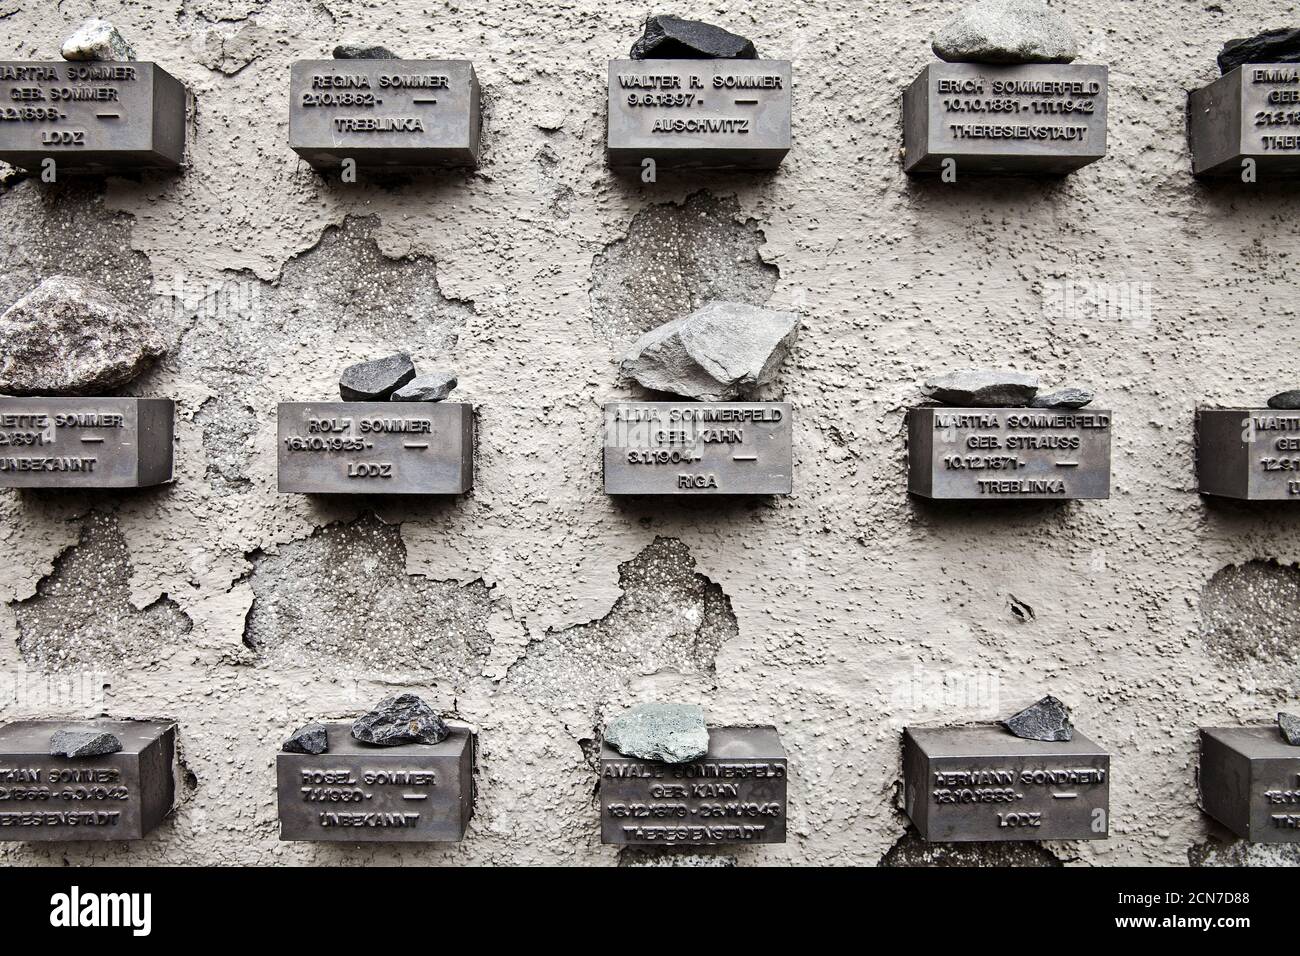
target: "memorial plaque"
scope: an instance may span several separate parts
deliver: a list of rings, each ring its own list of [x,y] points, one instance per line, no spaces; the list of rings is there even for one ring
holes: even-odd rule
[[[927,406],[910,408],[908,415],[909,492],[926,498],[952,500],[1063,500],[1109,498],[1111,412],[1091,409],[1035,408],[966,408]]]
[[[1288,745],[1275,725],[1266,727],[1202,728],[1200,732],[1199,790],[1203,810],[1239,836],[1251,842],[1268,843],[1300,842],[1300,747]]]
[[[1300,410],[1199,408],[1196,414],[1196,449],[1198,489],[1201,494],[1248,500],[1300,501]]]
[[[1194,175],[1205,177],[1240,177],[1243,172],[1243,160],[1251,159],[1258,173],[1287,175],[1300,173],[1300,64],[1247,64],[1233,70],[1207,86],[1191,91],[1188,97],[1188,134]]]
[[[169,399],[145,398],[34,398],[0,398],[0,487],[105,489],[134,488],[155,485],[172,480],[174,403]]]
[[[933,62],[903,93],[906,174],[943,173],[945,159],[955,160],[955,173],[1059,175],[1065,174],[1104,157],[1107,143],[1108,68],[1101,65],[1045,64],[1003,66],[986,64]]]
[[[176,724],[164,721],[95,721],[23,720],[0,726],[0,841],[142,840],[173,808],[175,793],[174,767]],[[74,729],[102,730],[118,736],[123,749],[115,753],[90,757],[72,758],[49,755],[50,736],[57,730]]]
[[[792,406],[788,403],[694,402],[615,402],[604,405],[604,488],[608,495],[789,495],[792,490]]]
[[[143,168],[176,168],[182,163],[185,148],[186,92],[181,83],[152,62],[57,61],[53,62],[0,61],[0,160],[25,169],[39,171],[43,159],[54,158],[59,170],[91,172]]]
[[[363,744],[352,738],[350,723],[327,724],[329,752],[318,755],[280,752],[277,756],[277,786],[281,841],[403,842],[452,842],[462,840],[473,811],[473,735],[467,727],[449,724],[450,735],[438,744],[406,744],[388,747]]]
[[[1109,756],[1094,743],[1077,732],[1070,742],[1047,742],[1018,738],[999,726],[951,728],[905,728],[903,762],[906,812],[924,840],[935,842],[1058,840],[1103,839],[1109,835]]]
[[[731,59],[646,59],[609,61],[607,155],[612,166],[639,167],[646,157],[665,167],[709,167],[776,168],[791,148],[791,63],[783,60]]]
[[[290,147],[315,168],[338,168],[345,159],[354,159],[359,166],[415,167],[430,166],[476,166],[479,158],[481,121],[479,84],[470,60],[329,59],[296,61],[291,68],[290,117]]]
[[[278,404],[278,490],[282,493],[334,494],[461,494],[471,489],[473,480],[473,414],[470,404],[442,402],[326,402]]]
[[[754,728],[709,728],[709,752],[698,760],[676,764],[625,757],[606,743],[602,745],[600,760],[600,795],[602,844],[695,845],[784,843],[786,838],[787,758],[774,727]]]

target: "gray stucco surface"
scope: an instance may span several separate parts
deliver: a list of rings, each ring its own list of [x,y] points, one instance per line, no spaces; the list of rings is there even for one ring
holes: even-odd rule
[[[653,185],[609,173],[603,159],[606,60],[626,51],[647,9],[602,3],[163,0],[153,3],[0,3],[2,56],[49,59],[84,16],[102,15],[196,94],[185,174],[49,184],[9,174],[0,180],[0,309],[55,271],[96,279],[137,307],[155,309],[173,352],[128,390],[177,400],[176,483],[128,495],[1,494],[0,718],[88,714],[177,719],[185,777],[177,812],[144,843],[1,846],[4,863],[543,862],[658,864],[1296,863],[1295,854],[1233,844],[1195,807],[1196,726],[1266,721],[1295,702],[1300,514],[1204,503],[1194,492],[1191,416],[1197,403],[1256,404],[1295,381],[1297,188],[1294,184],[1199,186],[1191,180],[1184,131],[1185,90],[1212,80],[1220,43],[1287,19],[1265,3],[1067,6],[1087,62],[1110,63],[1110,155],[1061,181],[910,182],[900,171],[899,92],[930,59],[929,35],[958,9],[954,2],[681,4],[672,12],[721,23],[794,65],[794,149],[775,174],[663,173]],[[804,327],[776,390],[796,407],[794,495],[766,500],[615,501],[601,493],[600,403],[643,396],[619,381],[616,361],[636,334],[716,296],[800,312]],[[1112,498],[1054,507],[944,508],[907,499],[902,421],[924,378],[953,368],[1002,366],[1094,388],[1115,417]],[[922,847],[899,809],[901,727],[1000,718],[1049,692],[1070,703],[1077,728],[1113,754],[1111,839],[1048,847]],[[463,844],[437,847],[281,844],[276,837],[274,757],[282,739],[307,721],[348,719],[404,689],[478,728],[477,810]],[[597,732],[606,715],[654,698],[701,703],[713,724],[775,724],[790,758],[788,844],[668,854],[601,847],[594,795]],[[275,402],[332,398],[343,366],[402,349],[421,366],[454,368],[478,419],[475,490],[453,501],[320,500],[275,494]],[[471,58],[484,88],[484,147],[480,169],[350,184],[323,180],[287,148],[288,65],[343,42],[380,42],[408,56]]]

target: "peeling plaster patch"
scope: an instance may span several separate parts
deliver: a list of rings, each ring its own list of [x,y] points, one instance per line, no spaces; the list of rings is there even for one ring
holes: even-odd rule
[[[979,843],[927,843],[911,828],[884,854],[878,864],[883,867],[1060,867],[1064,863],[1042,844],[1007,841]]]
[[[245,626],[245,643],[259,654],[265,663],[317,667],[324,658],[372,674],[377,671],[411,673],[436,679],[473,678],[479,674],[492,644],[487,622],[491,611],[489,589],[481,580],[465,585],[406,574],[406,549],[398,526],[388,526],[371,514],[349,523],[335,523],[315,531],[309,538],[282,546],[277,555],[254,555],[250,583],[255,597]]]
[[[130,604],[130,557],[115,516],[92,512],[85,520],[79,542],[65,550],[56,560],[51,574],[41,579],[33,596],[10,604],[16,614],[19,654],[30,664],[53,670],[74,665],[118,665],[124,662],[151,663],[178,647],[193,625],[188,616],[165,594],[141,610]]]
[[[780,275],[777,266],[763,262],[759,249],[766,240],[755,219],[742,219],[737,197],[717,199],[704,190],[689,197],[684,204],[657,204],[635,215],[626,237],[608,244],[594,259],[591,294],[594,327],[617,347],[625,346],[642,333],[695,310],[709,300],[720,299],[763,305],[771,295]]]
[[[736,857],[727,854],[688,848],[642,848],[629,846],[619,850],[618,867],[698,867],[715,868],[736,866]]]
[[[1216,572],[1202,590],[1200,636],[1210,655],[1226,662],[1241,663],[1251,660],[1291,662],[1297,660],[1300,649],[1300,565],[1282,565],[1272,560],[1252,560],[1240,565],[1228,565]]]
[[[1238,840],[1225,843],[1212,839],[1188,847],[1188,864],[1195,867],[1287,866],[1291,867],[1300,866],[1300,844],[1253,844]]]
[[[258,423],[255,410],[250,406],[234,401],[224,395],[204,402],[197,413],[195,420],[201,426],[203,447],[207,459],[206,477],[211,488],[219,494],[230,494],[249,486],[250,481],[246,473],[254,452],[252,442]]]
[[[634,558],[619,565],[621,595],[606,616],[595,621],[547,633],[529,646],[523,659],[509,670],[508,682],[522,693],[542,693],[595,701],[601,700],[636,678],[668,670],[686,674],[713,674],[720,647],[738,634],[737,620],[729,599],[720,586],[695,570],[696,564],[686,545],[676,538],[658,537]]]
[[[235,75],[257,59],[274,49],[275,40],[271,32],[253,19],[241,24],[237,29],[230,31],[216,27],[205,30],[201,35],[201,48],[198,59],[207,68],[218,71],[227,76]]]

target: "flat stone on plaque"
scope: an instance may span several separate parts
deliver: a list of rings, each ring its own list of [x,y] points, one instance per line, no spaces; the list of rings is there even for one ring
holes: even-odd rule
[[[1200,494],[1245,500],[1300,501],[1300,410],[1197,408],[1195,423],[1195,436],[1198,488]]]
[[[781,402],[614,402],[604,405],[604,488],[608,495],[789,495],[792,491],[792,404]]]
[[[1063,175],[1105,157],[1107,143],[1108,67],[1062,63],[1010,65],[932,62],[904,92],[904,171],[909,174],[942,173],[946,159],[954,159],[957,178],[967,173],[1000,174]]]
[[[1055,500],[1100,499],[1109,498],[1111,454],[1111,411],[1091,409],[922,406],[908,410],[908,492],[926,498],[952,500]]]
[[[1199,791],[1202,809],[1241,838],[1256,843],[1300,843],[1300,749],[1288,743],[1274,724],[1264,727],[1205,728],[1200,729]]]
[[[1300,171],[1300,63],[1254,64],[1241,65],[1207,85],[1189,92],[1187,112],[1188,137],[1194,176],[1210,178],[1220,177],[1239,178],[1243,173],[1245,159],[1253,160],[1255,172],[1265,175],[1292,175]]]
[[[923,840],[934,842],[1057,840],[1086,840],[1107,838],[1109,829],[1109,755],[1077,731],[1069,742],[1050,742],[1018,738],[999,726],[947,728],[905,728],[903,761],[905,810]]]
[[[286,841],[392,842],[454,842],[463,838],[473,810],[473,735],[465,725],[450,725],[450,734],[437,744],[411,743],[393,747],[370,746],[352,739],[350,723],[326,723],[330,750],[322,754],[281,752],[276,755],[280,839]]]
[[[174,764],[176,724],[164,721],[68,720],[19,720],[0,726],[0,841],[102,841],[143,839],[171,810],[175,800]],[[116,752],[74,758],[50,755],[52,736],[73,730],[109,734],[119,739],[122,748]],[[46,795],[23,799],[15,796],[20,793]]]
[[[184,160],[187,92],[181,83],[153,62],[57,61],[0,61],[0,96],[8,122],[0,122],[0,160],[31,171],[40,171],[42,160],[53,157],[58,171],[95,172],[151,168],[176,169]]]
[[[441,402],[285,402],[278,405],[278,489],[280,493],[332,494],[461,494],[472,488],[474,433],[472,405],[465,403]]]
[[[612,167],[639,167],[647,157],[665,168],[776,168],[791,148],[791,64],[789,60],[721,59],[682,59],[610,60],[608,74],[607,158]]]
[[[174,404],[171,399],[147,398],[20,397],[0,399],[0,487],[63,489],[126,489],[156,485],[172,480]]]
[[[291,148],[316,169],[338,168],[348,158],[362,167],[476,166],[479,158],[481,121],[480,88],[472,63],[466,60],[414,60],[384,59],[339,59],[295,61],[291,66],[289,130]]]
[[[673,764],[624,756],[608,744],[601,745],[599,794],[602,844],[697,845],[785,843],[786,835],[787,789],[787,757],[774,727],[758,728],[710,728],[708,754],[695,760]]]

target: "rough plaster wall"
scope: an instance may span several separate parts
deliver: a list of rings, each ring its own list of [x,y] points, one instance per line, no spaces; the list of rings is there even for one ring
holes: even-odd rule
[[[0,716],[77,713],[77,698],[41,700],[96,667],[108,714],[179,719],[185,772],[181,807],[149,840],[134,846],[4,845],[6,862],[186,862],[982,863],[1157,864],[1297,861],[1227,841],[1195,808],[1195,727],[1265,719],[1294,696],[1297,517],[1279,510],[1207,505],[1193,493],[1191,416],[1197,402],[1253,402],[1294,381],[1296,187],[1197,186],[1190,180],[1183,127],[1184,90],[1211,80],[1221,40],[1296,20],[1294,4],[1066,4],[1084,32],[1084,60],[1111,63],[1110,157],[1059,182],[910,183],[899,171],[899,91],[929,59],[927,37],[958,2],[678,3],[673,12],[726,23],[795,65],[795,150],[775,175],[664,174],[654,186],[614,177],[602,163],[605,60],[624,53],[649,7],[605,3],[234,0],[7,1],[0,5],[2,56],[47,59],[84,15],[108,16],[197,96],[187,173],[54,186],[10,179],[0,189],[0,306],[56,269],[96,278],[158,313],[178,347],[132,390],[178,400],[177,483],[132,495],[0,494],[5,571],[0,577],[0,668],[17,687]],[[624,395],[615,360],[628,334],[718,290],[805,313],[805,331],[779,385],[797,409],[795,495],[777,501],[624,503],[600,492],[599,403]],[[456,847],[350,847],[277,842],[272,758],[283,735],[307,718],[349,716],[396,687],[414,689],[480,728],[478,807],[466,841]],[[1116,414],[1113,498],[1063,507],[938,508],[905,496],[902,417],[927,372],[970,364],[1007,364],[1097,386]],[[920,848],[898,809],[900,727],[986,718],[1049,691],[1072,702],[1079,726],[1115,754],[1110,841],[1033,847]],[[791,758],[789,843],[721,852],[622,853],[600,846],[593,798],[595,729],[607,713],[658,696],[701,702],[714,723],[775,723]],[[397,347],[454,367],[479,416],[476,490],[458,502],[327,502],[274,494],[274,402],[330,396],[341,365]],[[378,40],[407,55],[472,57],[487,100],[480,170],[347,186],[319,178],[286,147],[288,65],[348,39]],[[1150,315],[1064,317],[1043,305],[1067,276],[1086,283],[1150,283]],[[356,644],[378,612],[402,630],[368,662]],[[573,677],[576,662],[600,659],[608,681]]]

